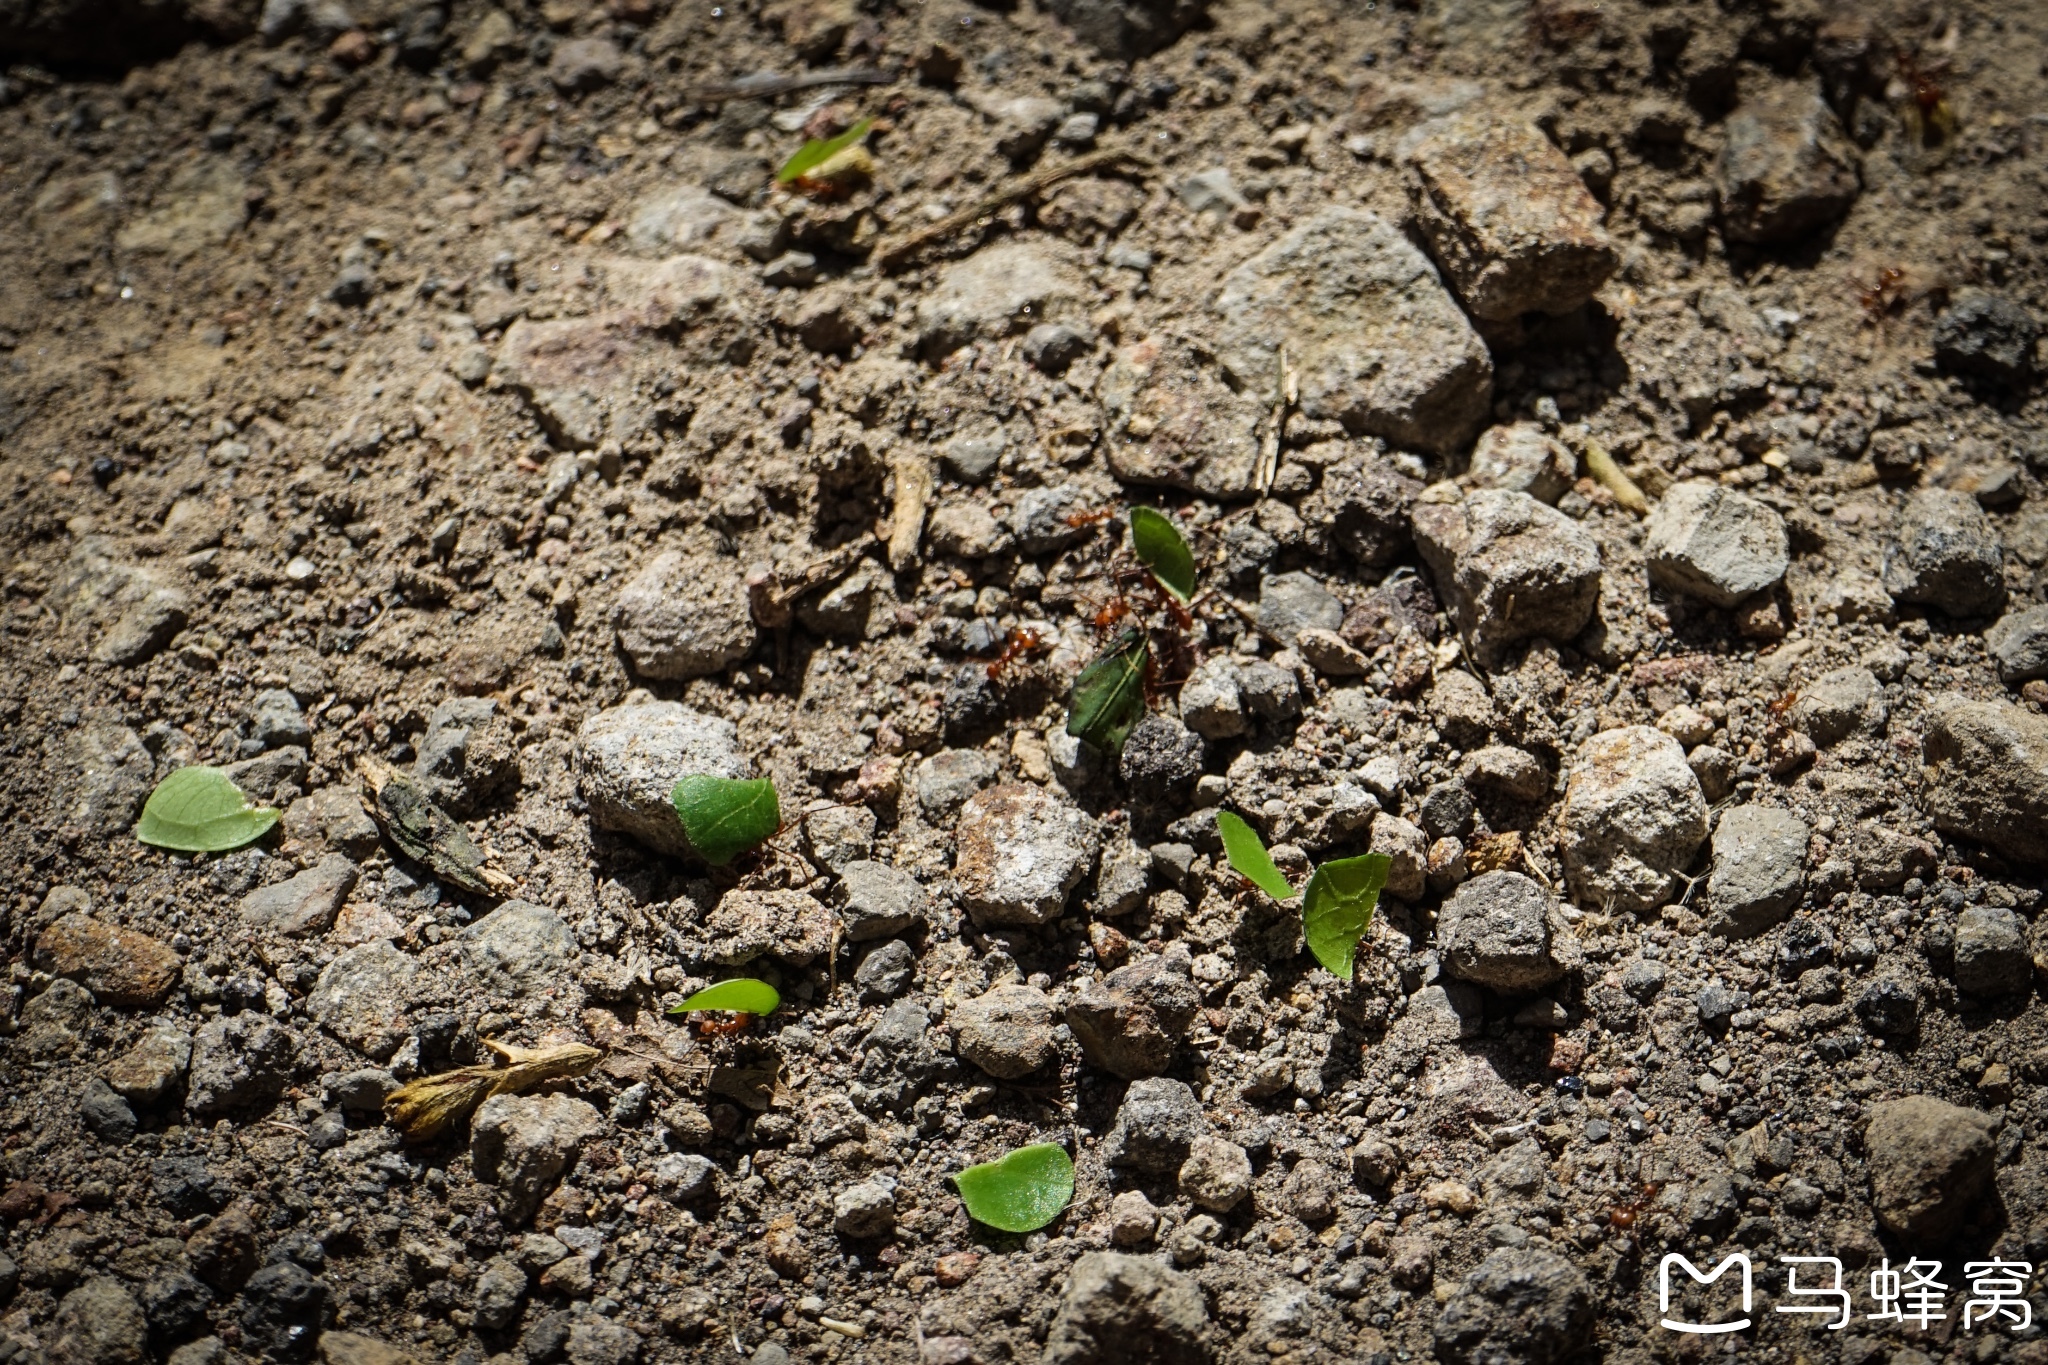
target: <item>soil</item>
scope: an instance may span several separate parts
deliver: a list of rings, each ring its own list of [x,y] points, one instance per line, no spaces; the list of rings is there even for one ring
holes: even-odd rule
[[[2043,601],[2043,5],[1410,0],[1362,6],[833,0],[198,7],[92,68],[91,5],[0,16],[0,1360],[418,1362],[1699,1359],[1712,1339],[1657,1325],[1659,1261],[1756,1260],[1760,1304],[1781,1303],[1776,1256],[1834,1255],[1857,1292],[1841,1332],[1760,1310],[1735,1341],[1755,1359],[2048,1360],[2036,1328],[1962,1323],[1963,1261],[2048,1259],[2048,1030],[2034,995],[2048,771],[1936,771],[1936,713],[1952,693],[2032,724],[2048,685],[2008,662],[1997,620]],[[1251,376],[1218,288],[1333,208],[1373,214],[1452,276],[1413,158],[1435,118],[1536,131],[1591,195],[1612,258],[1553,312],[1292,320]],[[583,727],[630,701],[729,721],[740,766],[776,784],[784,832],[729,868],[600,827]],[[1598,600],[1557,639],[1415,542],[1495,478],[1473,458],[1480,427],[1555,454],[1546,534],[1597,551]],[[1128,961],[1190,980],[1196,1002],[1136,1066],[1187,1084],[1199,1143],[1189,1168],[1113,1165],[1136,1084],[1084,1053],[1068,1007]],[[1274,908],[1226,865],[1211,806],[1245,813],[1297,880],[1310,862],[1394,848],[1409,882],[1389,890],[1347,983],[1316,966],[1291,907]],[[583,1100],[406,1146],[377,1102],[392,1083],[477,1059],[480,1040],[601,1049],[596,1068],[533,1092]],[[1648,567],[1656,508],[1704,480],[1768,510],[1790,568],[1726,605]],[[1198,737],[1147,721],[1119,766],[1065,734],[1070,679],[1123,623],[1152,633],[1147,707],[1195,723],[1190,670],[1231,673]],[[417,774],[534,913],[479,950],[499,900],[429,872],[368,822],[362,760]],[[137,842],[149,789],[173,768],[238,764],[243,788],[286,813],[254,849],[172,854]],[[1041,1232],[1002,1234],[969,1219],[949,1177],[1028,1142],[1058,1142],[1078,1171],[1073,1206]],[[993,913],[992,786],[1086,863],[1043,914]],[[1420,373],[1448,327],[1492,375],[1459,411],[1329,397],[1344,345],[1366,372]],[[1490,973],[1447,901],[1496,869],[1531,882],[1549,946]],[[1741,847],[1706,832],[1728,811],[1794,815],[1787,896],[1754,923],[1728,915]],[[1677,785],[1613,797],[1619,814],[1571,828],[1616,729],[1674,735]],[[1123,542],[1130,506],[1173,512],[1201,567],[1191,621],[1146,585]],[[1935,526],[1990,565],[1974,596],[1902,577],[1906,510],[1940,489]],[[1949,1318],[1930,1330],[1865,1318],[1870,1271],[1945,1259]],[[664,1012],[737,968],[781,989],[784,1007],[742,1031],[711,1033]],[[1750,111],[1808,109],[1758,206],[1730,181]],[[873,118],[867,177],[777,184],[807,138]],[[1193,1304],[1101,1289],[1075,1263],[1110,1249],[1195,1286]],[[1586,869],[1667,819],[1639,900]],[[1887,1143],[1924,1122],[1918,1213],[1885,1183]],[[909,244],[980,198],[1100,150],[1081,172]],[[2021,814],[2004,828],[1952,814],[1942,783],[1997,790]],[[1030,988],[1045,1004],[955,1041],[988,991]],[[352,1014],[333,1002],[334,962],[391,994]],[[729,85],[758,72],[807,78],[764,99]],[[292,881],[285,911],[245,914],[244,897]]]

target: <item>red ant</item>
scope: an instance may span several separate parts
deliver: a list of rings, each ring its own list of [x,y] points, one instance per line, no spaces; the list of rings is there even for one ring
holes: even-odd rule
[[[718,1020],[707,1018],[693,1019],[693,1026],[700,1039],[736,1036],[748,1030],[756,1016],[745,1013],[738,1013],[728,1020]]]
[[[1024,660],[1031,653],[1044,649],[1047,642],[1035,631],[1023,626],[1016,626],[1010,630],[1001,653],[986,666],[988,680],[992,682],[1000,681],[1006,667]]]
[[[1858,300],[1873,324],[1881,322],[1891,311],[1904,292],[1901,286],[1906,277],[1902,269],[1895,267],[1884,267],[1878,273],[1874,283],[1868,286],[1858,286]]]
[[[1631,1232],[1636,1226],[1643,1214],[1647,1212],[1663,1187],[1661,1182],[1647,1182],[1642,1186],[1639,1196],[1629,1203],[1617,1205],[1609,1211],[1608,1222],[1613,1229],[1624,1234]]]
[[[1945,59],[1923,67],[1915,54],[1901,51],[1895,55],[1900,78],[1910,89],[1910,102],[1902,112],[1912,141],[1923,146],[1939,146],[1950,142],[1956,130],[1955,111],[1935,77],[1946,73],[1949,64]]]
[[[1079,528],[1098,524],[1111,518],[1117,514],[1114,509],[1104,509],[1099,511],[1071,513],[1064,517],[1064,524],[1071,528]]]

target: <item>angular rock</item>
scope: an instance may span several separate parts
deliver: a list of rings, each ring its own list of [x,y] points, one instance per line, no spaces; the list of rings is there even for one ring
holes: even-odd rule
[[[87,1082],[79,1103],[79,1119],[84,1128],[103,1142],[119,1145],[134,1137],[137,1127],[136,1115],[125,1099],[114,1092],[105,1081],[95,1077]]]
[[[836,922],[832,912],[817,899],[801,891],[736,889],[726,892],[704,924],[709,960],[724,965],[740,965],[769,955],[796,966],[805,966],[829,952]]]
[[[676,702],[632,701],[594,714],[579,730],[576,754],[579,787],[596,828],[629,835],[656,851],[682,857],[695,857],[670,799],[676,781],[691,774],[743,779],[753,776],[752,766],[737,747],[737,728],[732,722],[703,714]]]
[[[1880,1221],[1888,1230],[1926,1245],[1938,1245],[1954,1235],[1993,1181],[1999,1120],[1991,1115],[1953,1105],[1923,1094],[1872,1105],[1865,1137],[1873,1202]]]
[[[1518,121],[1493,122],[1456,115],[1421,137],[1407,153],[1416,177],[1415,195],[1418,223],[1449,283],[1475,317],[1506,321],[1528,312],[1567,313],[1588,301],[1619,265],[1619,254],[1602,226],[1603,212],[1568,159],[1536,126]]]
[[[915,877],[888,864],[867,860],[857,860],[845,864],[839,872],[844,900],[840,911],[848,940],[858,942],[891,937],[905,932],[923,922],[929,902],[925,890]]]
[[[1251,723],[1244,713],[1240,670],[1235,659],[1226,652],[1209,656],[1197,664],[1181,687],[1177,702],[1183,722],[1197,733],[1212,741],[1228,739],[1249,732]]]
[[[496,700],[486,697],[455,697],[439,703],[429,715],[427,730],[418,743],[413,775],[433,801],[460,818],[497,800],[520,785],[519,757],[509,722],[500,714]]]
[[[1151,954],[1086,985],[1065,1010],[1065,1020],[1088,1061],[1127,1081],[1160,1074],[1170,1066],[1177,1042],[1184,1036],[1201,1001],[1190,977],[1186,953]]]
[[[2011,686],[2048,676],[2048,605],[2036,605],[2009,612],[1984,632],[1985,645],[1998,667],[2001,680]]]
[[[1586,1277],[1574,1264],[1553,1252],[1526,1247],[1495,1249],[1464,1279],[1437,1316],[1432,1329],[1438,1358],[1455,1365],[1505,1365],[1509,1361],[1546,1365],[1572,1357],[1591,1340],[1594,1323],[1593,1295]]]
[[[1204,1133],[1194,1137],[1189,1155],[1177,1173],[1177,1189],[1197,1206],[1216,1213],[1226,1213],[1237,1206],[1250,1192],[1254,1172],[1244,1147],[1212,1134]]]
[[[1058,1055],[1052,1036],[1052,1003],[1042,991],[1022,984],[997,986],[981,996],[957,1005],[950,1015],[960,1055],[994,1077],[1007,1080],[1018,1079],[1039,1069]]]
[[[2028,946],[2025,922],[2010,909],[1984,905],[1968,906],[1958,919],[1954,932],[1953,971],[1957,987],[1966,993],[1989,999],[2029,989],[2033,976],[2033,958]]]
[[[1081,40],[1103,57],[1133,60],[1151,55],[1172,43],[1205,16],[1209,0],[1048,0],[1047,9]]]
[[[1046,1340],[1042,1365],[1203,1365],[1209,1360],[1206,1302],[1198,1282],[1165,1266],[1156,1259],[1114,1252],[1089,1252],[1075,1262]]]
[[[322,970],[306,1000],[306,1012],[315,1022],[348,1045],[380,1059],[389,1056],[402,1040],[407,1027],[406,1013],[419,971],[417,961],[381,937],[343,952]]]
[[[1853,665],[1829,671],[1799,689],[1798,697],[1789,714],[1794,724],[1819,745],[1831,746],[1867,727],[1882,728],[1887,714],[1880,683],[1869,669]]]
[[[1510,871],[1494,871],[1464,882],[1443,904],[1437,916],[1437,939],[1450,975],[1504,992],[1527,992],[1557,980],[1578,956],[1576,937],[1558,913],[1551,896],[1530,878]]]
[[[1344,615],[1342,603],[1314,578],[1302,571],[1267,576],[1261,583],[1257,617],[1260,628],[1291,646],[1301,629],[1336,630],[1342,623]]]
[[[1207,1129],[1200,1104],[1186,1082],[1156,1077],[1133,1081],[1126,1091],[1114,1125],[1103,1146],[1103,1160],[1111,1167],[1126,1167],[1150,1174],[1176,1174],[1189,1155],[1195,1138]]]
[[[259,692],[252,705],[248,739],[265,750],[290,745],[310,747],[310,730],[297,699],[288,689],[274,688]]]
[[[1754,937],[1782,922],[1800,902],[1810,832],[1808,825],[1789,810],[1746,804],[1723,811],[1712,839],[1712,865],[1706,887],[1706,907],[1709,913],[1708,931],[1731,939]]]
[[[280,1259],[257,1271],[243,1288],[240,1322],[244,1346],[249,1352],[280,1359],[300,1355],[331,1312],[329,1286],[294,1261]]]
[[[1445,453],[1465,442],[1484,419],[1491,396],[1491,356],[1424,256],[1376,214],[1333,207],[1308,220],[1226,277],[1215,304],[1217,356],[1241,389],[1271,393],[1282,347],[1299,379],[1300,408],[1309,417],[1342,422],[1353,434],[1379,436],[1401,445]]]
[[[1936,363],[1946,370],[2014,388],[2026,384],[2035,370],[2035,351],[2041,331],[2039,322],[2023,304],[2006,294],[1973,289],[1959,290],[1935,324],[1933,340]]]
[[[1177,718],[1163,712],[1150,712],[1132,728],[1118,757],[1119,773],[1127,788],[1143,799],[1173,801],[1185,793],[1202,773],[1206,747],[1201,736]]]
[[[73,911],[45,927],[36,939],[31,961],[37,969],[79,982],[102,1004],[120,1008],[153,1008],[162,1004],[181,974],[182,964],[174,950],[145,934],[108,924],[89,915]]]
[[[1677,741],[1650,726],[1628,726],[1597,734],[1586,742],[1567,787],[1560,815],[1560,852],[1579,905],[1603,913],[1652,911],[1665,903],[1707,832],[1706,801]]]
[[[1551,776],[1540,760],[1522,749],[1504,745],[1488,745],[1468,754],[1459,773],[1465,785],[1482,793],[1491,793],[1514,800],[1527,802],[1541,799],[1551,788]]]
[[[841,1190],[833,1201],[834,1230],[843,1236],[860,1239],[886,1236],[894,1230],[896,1212],[893,1193],[889,1187],[877,1182],[864,1182]]]
[[[1404,901],[1415,901],[1424,891],[1429,839],[1418,826],[1398,816],[1382,813],[1373,820],[1368,851],[1387,855],[1392,861],[1384,889],[1385,894]]]
[[[908,944],[899,939],[884,943],[864,957],[854,975],[854,984],[860,991],[864,1002],[879,1003],[893,999],[909,987],[915,974],[915,956]]]
[[[1525,494],[1489,489],[1476,492],[1459,502],[1418,504],[1412,513],[1417,546],[1467,642],[1485,660],[1510,643],[1534,637],[1568,641],[1589,623],[1598,600],[1602,569],[1599,547],[1577,522]]]
[[[144,1311],[120,1280],[101,1275],[90,1278],[64,1296],[57,1308],[48,1358],[56,1365],[142,1365],[151,1358],[148,1348],[148,1324]]]
[[[619,645],[638,676],[677,681],[715,673],[751,652],[758,634],[750,612],[744,577],[736,561],[669,550],[655,557],[620,590],[612,612]]]
[[[997,338],[1077,308],[1084,289],[1070,267],[1036,243],[1005,239],[945,268],[931,292],[919,303],[917,317],[921,351],[926,358],[934,361],[976,340]]]
[[[1727,120],[1717,173],[1723,233],[1730,241],[1776,244],[1798,240],[1846,215],[1860,191],[1860,157],[1818,91],[1799,83],[1783,83],[1746,98]]]
[[[1331,553],[1348,556],[1361,568],[1376,569],[1389,565],[1412,546],[1411,511],[1424,485],[1376,454],[1347,457],[1325,467],[1319,487],[1300,501],[1299,512],[1311,536],[1320,538]]]
[[[615,44],[603,37],[565,40],[556,46],[548,65],[548,76],[557,89],[565,93],[585,93],[609,85],[618,79],[623,63],[623,55]]]
[[[282,1094],[297,1060],[298,1042],[291,1032],[264,1015],[248,1012],[216,1019],[202,1026],[194,1037],[185,1105],[189,1112],[207,1117],[274,1101]]]
[[[1886,548],[1882,571],[1883,585],[1896,601],[1930,606],[1955,617],[1994,616],[2005,607],[2002,550],[1996,531],[1974,497],[1957,490],[1930,486],[1917,491],[1905,502],[1893,540]]]
[[[1944,695],[1930,705],[1921,746],[1927,781],[1926,805],[1939,830],[1984,843],[2022,864],[2037,867],[2048,863],[2048,720],[2017,706]]]
[[[507,1223],[521,1226],[531,1217],[556,1181],[576,1162],[584,1143],[605,1130],[600,1113],[589,1103],[563,1094],[497,1095],[483,1101],[471,1123],[470,1152],[477,1179],[500,1186],[498,1205]]]
[[[1190,489],[1220,500],[1253,497],[1259,425],[1270,406],[1253,391],[1235,391],[1185,341],[1151,335],[1118,349],[1096,387],[1106,420],[1105,451],[1112,474],[1125,483]]]
[[[1567,449],[1535,423],[1519,422],[1489,428],[1479,436],[1470,460],[1469,475],[1476,486],[1523,493],[1553,507],[1577,479],[1577,461]]]
[[[240,916],[244,924],[261,931],[290,936],[325,932],[332,925],[341,906],[358,880],[359,871],[348,858],[332,853],[312,867],[280,883],[260,888],[244,897],[240,904]]]
[[[462,930],[455,939],[466,975],[475,991],[495,997],[513,999],[544,993],[559,986],[575,965],[579,951],[574,935],[552,910],[527,902],[512,899]]]
[[[913,788],[920,807],[927,819],[937,823],[952,818],[972,796],[996,781],[1001,771],[1000,762],[992,755],[980,749],[945,749],[919,763],[913,777]]]
[[[1647,523],[1644,550],[1651,578],[1668,589],[1693,596],[1724,609],[1782,582],[1789,564],[1789,548],[1783,520],[1775,510],[1758,501],[1715,484],[1690,480],[1670,488],[1656,504]]]
[[[1069,895],[1093,867],[1101,838],[1094,818],[1043,789],[1026,784],[1003,784],[975,794],[963,806],[957,826],[955,872],[964,907],[978,927],[1038,926],[1059,917]]]
[[[190,1063],[192,1044],[190,1037],[175,1023],[165,1018],[152,1022],[137,1041],[109,1065],[106,1080],[113,1090],[132,1103],[146,1106],[155,1104],[171,1092],[183,1078]]]

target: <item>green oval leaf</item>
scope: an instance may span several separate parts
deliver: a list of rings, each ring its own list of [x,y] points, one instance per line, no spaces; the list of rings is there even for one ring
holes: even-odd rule
[[[1191,600],[1195,592],[1195,564],[1191,549],[1175,523],[1163,513],[1148,507],[1135,507],[1129,516],[1134,552],[1162,587],[1184,603]]]
[[[775,177],[777,184],[787,184],[817,167],[842,151],[861,142],[873,127],[874,120],[866,117],[835,138],[809,140],[781,166]]]
[[[1215,815],[1218,830],[1231,867],[1277,901],[1288,899],[1295,894],[1294,889],[1274,863],[1258,835],[1242,818],[1231,812],[1219,809]]]
[[[240,847],[262,836],[278,822],[281,813],[274,808],[254,806],[220,767],[192,766],[176,770],[159,783],[145,804],[135,835],[146,844],[187,852],[220,852]]]
[[[759,846],[780,828],[779,800],[771,779],[738,780],[705,775],[682,777],[672,790],[672,801],[692,847],[709,864],[722,867],[740,854]]]
[[[970,1166],[956,1177],[957,1187],[969,1214],[978,1221],[1003,1231],[1025,1234],[1046,1226],[1068,1206],[1074,1194],[1074,1164],[1066,1151],[1058,1144],[1042,1143],[1015,1149],[996,1161]]]
[[[730,1011],[763,1016],[773,1014],[780,1004],[780,996],[773,987],[762,981],[746,978],[738,978],[717,983],[693,994],[671,1010],[672,1015],[702,1011]]]
[[[1107,650],[1077,675],[1070,691],[1066,732],[1105,753],[1115,754],[1145,711],[1144,677],[1149,658],[1149,641],[1144,631],[1128,626],[1113,640]]]
[[[1324,968],[1344,980],[1352,979],[1356,945],[1367,930],[1391,866],[1391,858],[1384,854],[1367,854],[1323,864],[1313,874],[1303,895],[1304,936],[1311,951]]]

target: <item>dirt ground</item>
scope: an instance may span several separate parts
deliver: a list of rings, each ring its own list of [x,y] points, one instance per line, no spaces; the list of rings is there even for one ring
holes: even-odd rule
[[[2048,8],[2036,3],[1072,0],[269,1],[260,14],[214,5],[0,4],[0,947],[0,1362],[878,1362],[1790,1360],[2048,1362],[2038,1321],[1965,1315],[1981,1263],[2048,1261],[2048,1031],[2034,997],[2048,825],[2048,445],[2034,353],[2047,283]],[[1389,888],[1345,982],[1223,860],[1214,809],[1250,819],[1288,872],[1369,849],[1393,856]],[[405,1143],[379,1110],[395,1084],[480,1059],[483,1043],[594,1045],[601,1062],[426,1143]],[[218,764],[283,820],[251,849],[192,857],[137,843],[143,798],[186,764]],[[666,786],[692,770],[773,777],[787,822],[769,849],[709,869],[664,817]],[[949,1177],[1034,1141],[1075,1157],[1073,1206],[1028,1236],[974,1223]],[[414,861],[371,820],[364,759],[416,776],[500,874],[489,895]],[[1116,756],[1066,734],[1070,679],[1131,624],[1151,641],[1146,720]],[[1123,513],[1167,509],[1193,542],[1202,592],[1184,612],[1135,569]],[[784,1009],[740,1033],[698,1030],[666,1007],[734,973],[778,984]],[[1755,1321],[1727,1337],[1660,1326],[1735,1317],[1732,1280],[1657,1294],[1668,1253],[1755,1262]],[[1942,1262],[1943,1318],[1885,1320],[1870,1280],[1915,1258]],[[1851,1320],[1785,1314],[1784,1256],[1837,1257]],[[867,118],[864,168],[781,185],[786,158]]]

